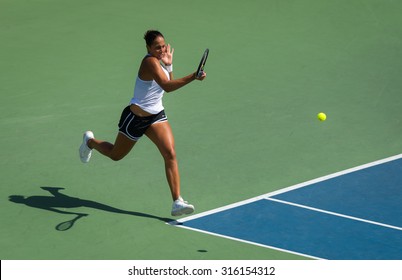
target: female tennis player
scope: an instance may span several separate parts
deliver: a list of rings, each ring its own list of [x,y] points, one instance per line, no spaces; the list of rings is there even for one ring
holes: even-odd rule
[[[164,92],[172,92],[186,85],[195,80],[204,80],[206,76],[205,72],[198,78],[195,72],[179,79],[173,79],[173,56],[174,50],[170,45],[165,43],[164,37],[158,30],[150,30],[145,33],[144,38],[146,42],[147,54],[143,59],[138,72],[134,89],[134,95],[129,104],[123,111],[118,125],[119,130],[114,144],[94,138],[93,131],[85,131],[83,138],[83,142],[79,149],[80,158],[83,163],[87,163],[90,159],[93,148],[94,149],[113,160],[118,161],[125,157],[144,134],[156,145],[164,159],[166,175],[173,200],[171,215],[176,216],[187,214],[191,214],[194,210],[194,206],[183,200],[180,194],[180,179],[174,143],[174,137],[162,103],[162,99]]]

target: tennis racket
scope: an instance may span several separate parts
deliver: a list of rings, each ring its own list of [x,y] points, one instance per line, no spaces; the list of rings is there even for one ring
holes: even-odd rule
[[[199,78],[202,76],[205,65],[208,57],[209,51],[209,49],[207,48],[204,53],[202,57],[199,65],[196,72],[196,77]]]

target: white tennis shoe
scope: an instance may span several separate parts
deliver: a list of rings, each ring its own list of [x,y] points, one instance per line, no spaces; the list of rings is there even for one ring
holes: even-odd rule
[[[178,199],[173,202],[171,214],[173,216],[179,216],[185,214],[190,214],[194,212],[194,206],[185,201],[180,197]]]
[[[94,138],[94,135],[92,131],[86,131],[83,136],[83,141],[79,149],[79,152],[80,158],[83,163],[88,163],[91,157],[92,151],[93,150],[89,148],[87,144],[89,140]]]

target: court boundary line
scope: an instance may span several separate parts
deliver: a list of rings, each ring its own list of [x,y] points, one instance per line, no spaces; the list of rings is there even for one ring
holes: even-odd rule
[[[312,207],[301,204],[291,202],[277,199],[269,197],[264,199],[267,200],[274,202],[290,205],[295,207],[307,209],[312,211],[319,212],[326,214],[340,217],[357,221],[371,224],[397,230],[402,231],[402,228],[400,227],[395,226],[378,222],[347,215],[339,213]]]
[[[347,174],[368,168],[396,160],[402,158],[402,154],[392,156],[365,164],[354,167],[337,172],[314,179],[297,184],[264,194],[248,199],[217,208],[206,211],[187,217],[182,218],[172,222],[167,223],[170,225],[176,226],[187,221],[193,220],[199,218],[220,212],[251,203],[262,199],[266,199],[273,196],[294,190],[313,184],[324,181]]]
[[[176,227],[182,228],[210,235],[227,239],[236,241],[253,245],[260,247],[271,249],[278,251],[289,253],[313,259],[320,260],[326,260],[324,259],[316,256],[305,254],[299,252],[288,250],[281,248],[267,245],[260,243],[254,242],[239,238],[232,237],[227,235],[220,234],[208,231],[190,227],[184,226],[186,225],[177,224]]]

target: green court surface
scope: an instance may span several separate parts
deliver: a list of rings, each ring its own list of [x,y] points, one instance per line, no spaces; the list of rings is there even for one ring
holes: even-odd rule
[[[402,2],[386,0],[297,1],[293,0],[217,1],[172,1],[0,0],[0,86],[1,172],[0,259],[303,259],[297,255],[169,226],[171,200],[164,173],[163,160],[151,142],[144,137],[126,158],[119,162],[114,162],[95,153],[87,166],[79,162],[78,151],[84,130],[92,129],[100,139],[114,141],[120,112],[130,100],[139,63],[146,52],[143,34],[147,29],[158,28],[174,48],[175,78],[194,72],[204,48],[211,49],[206,68],[208,78],[202,82],[197,81],[164,97],[164,105],[175,135],[184,198],[194,204],[198,213],[250,198],[335,172],[402,153],[402,78]],[[64,232],[55,227],[76,215],[54,212],[50,206],[57,206],[59,211],[88,214]],[[48,188],[59,188],[64,197],[55,203]],[[25,205],[9,201],[9,196],[31,197]],[[316,115],[321,111],[327,114],[326,122],[318,121]]]

